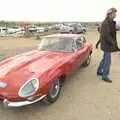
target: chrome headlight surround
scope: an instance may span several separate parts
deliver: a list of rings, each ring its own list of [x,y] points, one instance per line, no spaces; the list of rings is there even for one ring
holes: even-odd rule
[[[18,95],[21,97],[25,97],[23,98],[28,97],[29,97],[33,95],[38,91],[39,87],[39,80],[37,78],[33,78],[31,79],[26,82],[25,83],[20,89],[18,93]]]

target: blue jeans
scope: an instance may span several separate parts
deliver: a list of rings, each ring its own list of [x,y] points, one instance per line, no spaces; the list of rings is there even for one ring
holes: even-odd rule
[[[109,52],[104,52],[103,59],[102,59],[98,68],[98,71],[97,72],[101,74],[102,74],[103,79],[104,78],[108,77],[110,69],[111,63],[111,53]]]

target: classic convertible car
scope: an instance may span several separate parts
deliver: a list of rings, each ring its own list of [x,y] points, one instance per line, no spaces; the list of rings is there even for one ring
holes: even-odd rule
[[[43,38],[37,50],[35,50],[25,53],[19,54],[15,56],[6,58],[0,62],[0,99],[4,104],[5,105],[9,107],[18,107],[28,105],[37,102],[41,100],[43,101],[47,101],[49,103],[53,103],[58,99],[64,79],[82,66],[87,66],[90,64],[92,49],[92,45],[86,41],[84,36],[79,34],[56,34],[54,35],[50,35]]]

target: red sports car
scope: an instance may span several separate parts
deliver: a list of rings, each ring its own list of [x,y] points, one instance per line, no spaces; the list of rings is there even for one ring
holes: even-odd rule
[[[28,105],[36,102],[42,100],[49,102],[47,103],[52,103],[56,101],[60,94],[62,84],[66,77],[79,68],[80,68],[81,65],[86,66],[90,64],[92,49],[92,45],[86,41],[84,36],[80,34],[56,34],[54,35],[50,35],[43,38],[37,50],[32,51],[25,53],[19,54],[15,56],[11,57],[5,59],[0,62],[0,99],[6,106],[11,107],[18,107]]]

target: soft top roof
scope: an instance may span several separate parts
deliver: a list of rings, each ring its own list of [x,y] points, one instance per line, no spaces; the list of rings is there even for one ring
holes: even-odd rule
[[[54,34],[46,36],[42,37],[44,38],[54,38],[52,37],[59,38],[67,38],[78,39],[82,37],[86,37],[85,36],[84,34]]]

